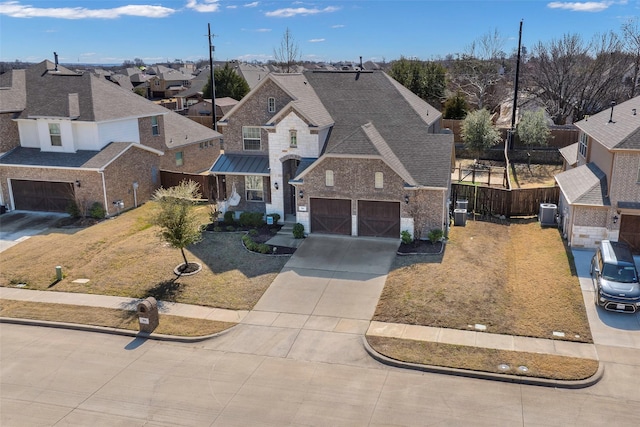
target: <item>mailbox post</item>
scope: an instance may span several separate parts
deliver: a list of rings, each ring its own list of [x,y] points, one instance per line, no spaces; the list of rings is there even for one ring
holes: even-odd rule
[[[158,313],[157,302],[154,297],[149,297],[139,303],[137,307],[137,311],[139,322],[140,332],[152,333],[159,324],[159,317]]]

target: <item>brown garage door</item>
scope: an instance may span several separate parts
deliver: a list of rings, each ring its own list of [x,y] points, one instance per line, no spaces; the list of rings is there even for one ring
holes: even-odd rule
[[[65,212],[70,202],[74,201],[74,187],[72,183],[57,182],[18,180],[12,179],[11,184],[15,206],[16,210],[44,211],[55,212]]]
[[[386,237],[399,238],[400,234],[400,202],[363,201],[358,201],[358,235],[363,236]]]
[[[342,199],[329,199],[311,198],[310,203],[311,233],[317,233],[332,234],[351,235],[351,201]]]
[[[634,253],[640,254],[640,216],[626,215],[621,215],[620,229],[619,240],[625,242],[631,246]]]

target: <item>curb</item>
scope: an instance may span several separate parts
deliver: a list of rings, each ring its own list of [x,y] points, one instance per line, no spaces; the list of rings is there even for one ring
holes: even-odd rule
[[[139,338],[151,339],[161,341],[173,342],[190,343],[200,342],[223,335],[235,328],[237,324],[229,328],[214,334],[192,337],[187,337],[159,334],[154,333],[138,332],[131,330],[89,325],[26,319],[0,317],[0,325],[2,323],[44,327],[101,333]]]
[[[375,360],[383,364],[394,367],[415,370],[425,372],[488,380],[529,385],[558,388],[571,389],[580,389],[589,387],[594,385],[601,380],[604,374],[604,365],[599,363],[597,372],[590,377],[582,380],[558,380],[502,374],[468,370],[464,369],[444,367],[431,365],[424,365],[396,360],[379,353],[370,346],[365,335],[363,338],[363,345],[368,354]]]

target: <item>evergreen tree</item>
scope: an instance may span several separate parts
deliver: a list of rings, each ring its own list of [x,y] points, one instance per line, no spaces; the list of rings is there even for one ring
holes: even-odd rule
[[[234,71],[227,62],[222,69],[219,68],[214,70],[215,87],[216,91],[215,92],[216,98],[229,97],[238,100],[242,99],[250,90],[249,86],[245,79]],[[211,79],[209,78],[203,89],[203,97],[207,99],[211,99]]]

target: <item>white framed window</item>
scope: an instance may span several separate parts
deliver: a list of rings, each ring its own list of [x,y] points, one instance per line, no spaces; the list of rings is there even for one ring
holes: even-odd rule
[[[261,128],[257,127],[242,126],[243,140],[243,149],[249,151],[259,151],[261,148]]]
[[[384,182],[383,181],[383,173],[381,172],[375,172],[375,179],[374,177],[375,184],[374,184],[376,189],[382,189],[383,187]]]
[[[580,135],[579,142],[579,151],[580,155],[585,159],[587,155],[588,137],[586,133],[582,132]]]
[[[297,147],[297,131],[295,130],[291,130],[289,131],[290,141],[290,147]]]
[[[263,179],[261,176],[245,176],[245,185],[246,201],[264,201]]]
[[[152,116],[151,119],[151,121],[152,135],[156,136],[159,135],[159,130],[158,117],[156,116]]]
[[[49,127],[49,131],[51,144],[53,146],[62,146],[61,136],[60,125],[57,123],[51,123],[47,126]]]
[[[156,87],[157,86],[160,86],[160,81],[159,79],[155,79],[154,83]]]
[[[275,113],[276,111],[276,101],[274,97],[269,97],[268,100],[268,112],[271,113]]]
[[[325,175],[325,185],[329,187],[335,186],[334,185],[334,174],[333,170],[326,170]]]
[[[175,155],[176,166],[182,166],[183,164],[183,152],[176,152]]]

